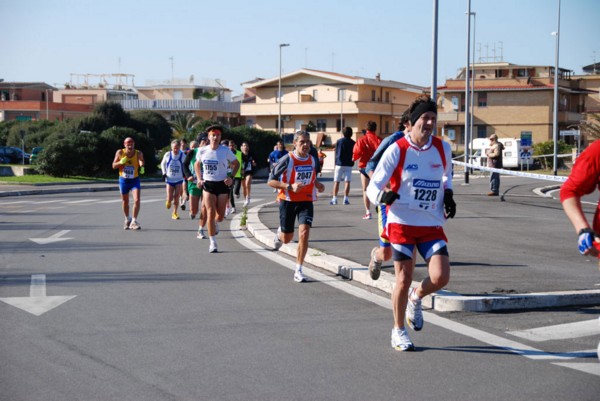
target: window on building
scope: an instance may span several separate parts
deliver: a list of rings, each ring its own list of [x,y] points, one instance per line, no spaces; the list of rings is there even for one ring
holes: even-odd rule
[[[526,69],[517,69],[517,77],[528,77],[528,70]]]
[[[344,124],[345,120],[336,119],[336,130],[339,132],[341,132],[344,126]],[[341,124],[340,122],[341,120]]]
[[[326,119],[317,119],[316,125],[317,131],[326,131]]]
[[[478,92],[478,107],[487,107],[487,92]]]
[[[459,96],[452,96],[452,104],[454,112],[459,110],[459,100],[460,102]]]
[[[390,103],[390,93],[391,92],[387,91],[385,93],[385,103]]]
[[[316,89],[312,91],[313,95],[313,101],[318,101],[318,89],[317,91]]]
[[[374,102],[376,101],[376,90],[372,90],[371,93],[371,101]]]
[[[482,126],[477,126],[477,138],[486,138],[487,136],[487,126],[481,125]]]
[[[389,121],[385,121],[384,127],[385,125],[385,131],[383,132],[388,133],[390,132],[390,128],[389,130],[390,126]]]
[[[285,122],[282,115],[281,122],[281,129],[283,130],[285,127]],[[275,129],[278,130],[279,130],[279,119],[276,119],[275,122]]]

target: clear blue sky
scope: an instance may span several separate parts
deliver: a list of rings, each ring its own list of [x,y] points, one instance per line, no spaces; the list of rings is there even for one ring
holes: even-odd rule
[[[173,72],[174,78],[220,79],[237,94],[243,91],[241,83],[258,77],[269,78],[277,76],[279,67],[279,43],[291,43],[283,52],[283,72],[287,73],[305,67],[367,77],[381,73],[381,78],[426,86],[431,84],[432,0],[304,0],[300,1],[274,0],[221,0],[0,0],[0,13],[3,17],[0,38],[0,77],[7,81],[40,81],[59,86],[70,80],[70,73],[86,74],[119,73],[135,74],[135,85],[144,85],[147,80],[169,80]],[[557,27],[557,0],[471,0],[472,11],[476,12],[476,47],[481,45],[481,52],[475,52],[476,58],[496,55],[511,64],[554,65],[555,39],[551,34]],[[582,67],[600,59],[600,0],[562,0],[561,13],[560,66],[581,74]],[[439,23],[438,85],[455,76],[466,60],[466,18],[467,0],[439,0]]]

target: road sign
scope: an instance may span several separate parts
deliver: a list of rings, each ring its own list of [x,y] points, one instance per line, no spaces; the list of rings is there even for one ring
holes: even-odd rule
[[[577,138],[580,134],[580,131],[578,130],[561,130],[560,132],[560,136],[577,136]]]
[[[530,132],[521,132],[521,146],[524,147],[531,147],[532,145],[532,133]]]
[[[531,154],[529,150],[522,150],[520,154],[520,158],[526,160],[527,160],[531,158]]]

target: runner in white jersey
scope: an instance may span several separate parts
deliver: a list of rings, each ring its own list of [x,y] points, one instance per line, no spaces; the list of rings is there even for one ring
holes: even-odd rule
[[[421,298],[441,289],[449,282],[450,266],[446,237],[442,228],[447,218],[453,218],[457,209],[453,197],[451,175],[452,169],[451,146],[433,135],[437,114],[437,105],[426,95],[418,97],[409,107],[412,130],[408,134],[387,149],[377,166],[367,190],[367,194],[372,202],[388,204],[387,223],[383,235],[387,237],[392,245],[396,282],[392,295],[394,323],[391,342],[394,349],[402,351],[411,351],[415,349],[404,326],[405,315],[409,326],[417,332],[423,325]],[[410,288],[414,267],[413,251],[415,246],[427,264],[429,275],[414,289]]]
[[[222,127],[214,125],[207,128],[209,144],[201,148],[197,152],[195,167],[196,175],[198,178],[198,187],[203,189],[203,203],[205,203],[207,208],[208,231],[210,240],[209,252],[214,253],[218,252],[216,240],[218,223],[224,220],[228,196],[233,180],[228,175],[228,169],[231,164],[232,175],[235,175],[239,167],[239,163],[233,153],[228,147],[220,145],[220,141],[222,132]]]

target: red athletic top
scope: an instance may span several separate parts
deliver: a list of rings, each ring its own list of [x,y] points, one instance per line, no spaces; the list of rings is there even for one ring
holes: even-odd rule
[[[562,203],[565,200],[576,196],[579,197],[592,193],[596,188],[600,190],[600,140],[596,140],[577,158],[570,175],[566,182],[562,186],[560,192],[560,199]],[[600,200],[599,198],[593,222],[593,228],[596,233],[600,233]]]
[[[370,131],[366,131],[366,134],[360,138],[358,140],[354,146],[352,159],[354,161],[358,160],[358,168],[365,168],[368,162],[377,149],[382,140],[382,139],[377,136],[375,132]]]

